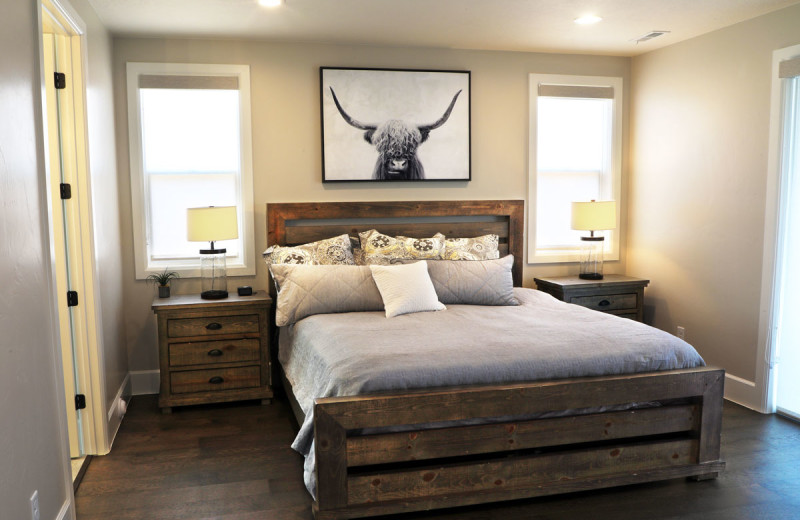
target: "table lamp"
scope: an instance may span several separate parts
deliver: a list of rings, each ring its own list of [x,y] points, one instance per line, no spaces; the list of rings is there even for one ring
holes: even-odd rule
[[[222,299],[228,297],[226,273],[226,248],[215,248],[214,242],[238,238],[237,206],[228,206],[220,207],[210,206],[212,207],[187,208],[188,241],[210,241],[210,249],[200,249],[201,267],[201,299]]]
[[[590,280],[603,280],[603,264],[604,236],[595,236],[595,231],[616,229],[616,201],[597,201],[593,200],[589,202],[572,202],[572,224],[571,228],[575,230],[590,231],[590,236],[581,236],[580,271],[579,278]]]

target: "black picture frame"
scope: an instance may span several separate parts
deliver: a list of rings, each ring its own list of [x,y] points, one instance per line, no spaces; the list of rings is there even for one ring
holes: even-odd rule
[[[327,183],[358,182],[402,182],[471,181],[471,71],[325,67],[320,67],[320,92],[322,151],[322,182]]]

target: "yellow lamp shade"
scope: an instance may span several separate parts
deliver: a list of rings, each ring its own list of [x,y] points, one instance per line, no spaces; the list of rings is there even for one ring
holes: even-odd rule
[[[219,207],[211,206],[213,207],[187,208],[187,237],[189,241],[220,241],[238,238],[238,233],[237,210],[236,206],[229,206]]]
[[[588,231],[616,229],[616,201],[591,201],[589,202],[572,202],[572,229],[577,230],[590,230]]]

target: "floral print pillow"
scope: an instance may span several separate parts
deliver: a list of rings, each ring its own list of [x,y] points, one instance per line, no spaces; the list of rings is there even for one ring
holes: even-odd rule
[[[412,260],[442,259],[445,236],[439,233],[429,238],[415,238],[400,236],[393,237],[381,233],[373,229],[359,233],[365,263],[375,265],[387,265],[397,263],[405,263]]]
[[[355,265],[350,239],[347,233],[339,236],[311,243],[290,247],[279,246],[275,245],[268,248],[263,252],[263,257],[268,266],[274,264],[336,265]]]
[[[490,260],[499,258],[499,248],[498,250],[499,238],[497,234],[490,234],[473,238],[448,238],[445,240],[443,257],[447,260]]]

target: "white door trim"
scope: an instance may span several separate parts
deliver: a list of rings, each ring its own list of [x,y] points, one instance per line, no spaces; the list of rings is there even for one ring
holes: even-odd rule
[[[782,81],[777,74],[780,61],[800,55],[800,45],[774,50],[772,62],[772,80],[766,197],[761,297],[756,368],[755,403],[760,411],[767,413],[775,413],[775,403],[773,373],[774,361],[774,346],[777,315],[775,308],[778,300],[780,284],[778,265],[781,251],[781,244],[778,238],[781,232],[781,224],[785,214],[786,195],[782,189],[786,181],[781,170],[783,111]]]
[[[40,45],[44,29],[42,20],[46,18],[64,30],[69,37],[71,72],[68,82],[74,86],[71,100],[74,106],[74,166],[71,204],[75,207],[73,222],[66,224],[72,226],[74,241],[69,247],[77,254],[78,260],[72,272],[75,276],[71,289],[78,290],[80,305],[73,310],[73,317],[77,316],[78,329],[81,340],[76,352],[76,370],[79,387],[86,389],[87,406],[83,413],[83,445],[85,454],[98,455],[107,453],[109,448],[108,427],[105,410],[105,380],[103,368],[102,328],[101,315],[97,306],[97,272],[95,263],[91,199],[86,110],[86,85],[84,73],[87,69],[87,55],[86,26],[67,0],[40,0]],[[50,226],[50,247],[54,246],[53,232],[59,232],[53,228],[52,204],[48,204],[47,222]],[[50,185],[50,171],[49,162],[45,160],[49,193],[58,190]],[[55,293],[55,302],[63,301],[63,296]],[[54,279],[53,290],[58,291]],[[51,261],[55,251],[51,248]],[[56,329],[55,338],[61,334]],[[43,107],[46,98],[43,91]],[[52,81],[45,77],[42,81]]]

